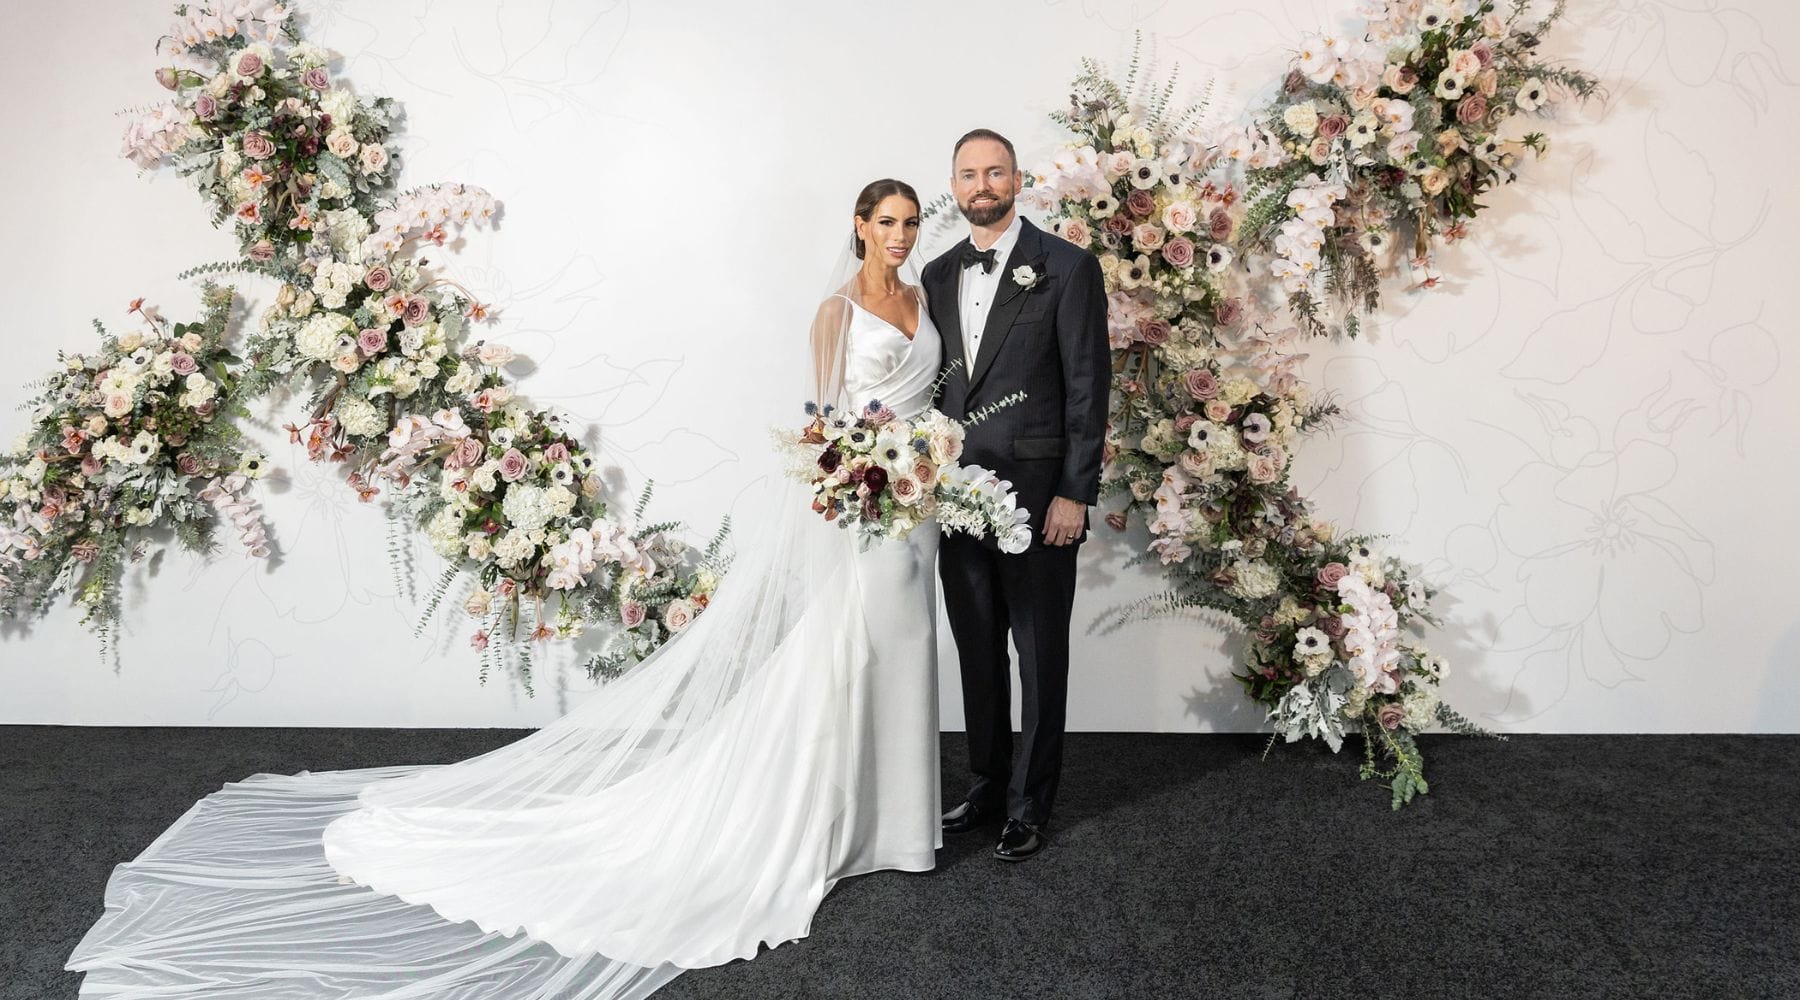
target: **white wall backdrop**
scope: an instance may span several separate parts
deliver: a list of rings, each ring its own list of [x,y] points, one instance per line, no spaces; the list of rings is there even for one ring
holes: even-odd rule
[[[1350,419],[1302,453],[1297,482],[1339,523],[1385,533],[1450,593],[1449,626],[1434,642],[1454,663],[1447,695],[1471,717],[1510,731],[1794,731],[1800,715],[1800,617],[1792,585],[1800,550],[1791,527],[1800,390],[1785,305],[1797,209],[1788,167],[1800,74],[1792,4],[1576,1],[1550,49],[1601,74],[1612,98],[1553,127],[1554,155],[1500,194],[1470,240],[1440,255],[1449,286],[1428,293],[1390,289],[1388,310],[1361,342],[1316,345],[1310,373],[1346,405]],[[928,198],[945,190],[950,142],[977,124],[1012,134],[1029,165],[1058,140],[1044,113],[1059,107],[1082,54],[1122,63],[1138,30],[1157,72],[1179,65],[1188,83],[1216,79],[1215,111],[1233,117],[1275,82],[1302,31],[1351,24],[1351,0],[1012,3],[666,0],[582,4],[480,0],[309,3],[311,37],[342,55],[338,76],[404,102],[405,181],[463,180],[487,187],[506,204],[501,230],[473,237],[453,265],[459,279],[499,305],[499,335],[537,363],[523,388],[595,426],[628,494],[653,476],[661,514],[685,518],[702,537],[747,494],[772,421],[792,404],[778,388],[861,183],[884,174],[912,180]],[[122,724],[535,725],[592,688],[572,670],[528,696],[505,677],[482,686],[455,616],[413,638],[416,605],[388,568],[384,519],[277,431],[294,407],[273,407],[262,437],[282,471],[267,482],[269,519],[283,554],[267,569],[226,551],[208,566],[173,552],[132,584],[121,663],[106,665],[68,608],[0,635],[0,722]],[[4,404],[28,398],[22,383],[92,341],[91,317],[123,326],[127,301],[144,294],[175,318],[192,314],[197,295],[173,274],[233,252],[179,177],[139,178],[116,154],[124,107],[158,100],[151,43],[168,23],[162,4],[106,0],[74,22],[48,4],[12,5],[0,17],[0,58],[12,82],[1,162]],[[1229,676],[1237,643],[1197,620],[1149,623],[1103,639],[1082,631],[1097,614],[1158,587],[1154,573],[1120,566],[1144,537],[1103,533],[1085,552],[1070,696],[1072,729],[1251,730],[1261,722]],[[961,728],[960,698],[945,636],[944,727]],[[8,404],[0,438],[11,439],[27,416]],[[421,587],[439,564],[417,547]]]

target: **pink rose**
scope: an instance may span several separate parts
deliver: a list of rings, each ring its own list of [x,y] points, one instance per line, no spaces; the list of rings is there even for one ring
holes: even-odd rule
[[[1217,423],[1224,423],[1230,418],[1231,406],[1221,399],[1214,398],[1206,401],[1201,410],[1208,420]]]
[[[177,457],[176,466],[178,472],[183,475],[190,476],[197,475],[201,468],[201,463],[199,458],[191,453],[182,453]]]
[[[184,376],[196,372],[198,368],[198,364],[192,356],[184,352],[177,352],[171,354],[171,371]]]
[[[1085,221],[1078,219],[1066,219],[1060,227],[1060,235],[1069,242],[1078,246],[1085,247],[1090,244],[1092,237],[1091,229]]]
[[[1179,201],[1169,205],[1164,211],[1162,221],[1169,230],[1179,233],[1192,231],[1197,219],[1196,210],[1192,203],[1185,201]]]
[[[1102,225],[1103,231],[1121,236],[1131,231],[1133,224],[1129,218],[1121,215],[1116,214],[1106,218]]]
[[[1331,115],[1321,120],[1318,127],[1318,133],[1322,138],[1333,139],[1341,135],[1347,130],[1348,120],[1344,115]]]
[[[1405,711],[1402,705],[1396,702],[1389,702],[1381,707],[1378,713],[1378,719],[1381,726],[1390,731],[1398,729],[1404,720]]]
[[[1199,415],[1188,413],[1177,417],[1175,421],[1175,427],[1177,431],[1185,435],[1199,419]]]
[[[274,145],[268,136],[261,132],[252,131],[246,134],[242,141],[242,149],[244,154],[255,159],[266,159],[275,153]]]
[[[1482,68],[1486,68],[1492,64],[1493,58],[1493,50],[1487,41],[1478,41],[1470,47],[1470,51],[1476,56]]]
[[[685,600],[678,599],[671,602],[665,610],[663,616],[663,624],[673,632],[680,632],[687,628],[692,622],[696,614],[696,609],[691,603]]]
[[[234,65],[234,71],[238,76],[252,78],[260,75],[264,67],[264,62],[260,55],[254,51],[244,51],[238,57]]]
[[[376,265],[367,271],[364,278],[365,285],[371,290],[377,292],[384,292],[392,285],[393,277],[391,270],[385,265]]]
[[[1328,615],[1318,622],[1318,627],[1332,638],[1341,640],[1347,634],[1348,630],[1339,615]]]
[[[1208,221],[1209,227],[1209,237],[1216,242],[1223,242],[1229,239],[1235,226],[1229,214],[1224,208],[1215,208],[1209,215]]]
[[[567,461],[570,457],[567,445],[561,442],[556,442],[547,447],[544,452],[545,460],[552,463],[559,463]]]
[[[1252,454],[1247,461],[1247,477],[1251,483],[1262,484],[1272,483],[1279,479],[1282,465],[1276,456],[1261,454]]]
[[[1468,95],[1458,103],[1456,111],[1457,120],[1464,124],[1478,124],[1484,119],[1488,110],[1488,103],[1485,97],[1478,93]]]
[[[388,342],[388,331],[381,328],[368,328],[359,331],[357,338],[358,347],[367,358],[384,350]]]
[[[1348,568],[1345,564],[1338,562],[1330,562],[1320,567],[1316,574],[1316,579],[1321,587],[1335,591],[1339,582],[1348,574]]]
[[[1242,310],[1241,301],[1233,297],[1219,301],[1215,307],[1215,318],[1220,325],[1230,326],[1240,315]]]
[[[316,67],[306,71],[302,79],[303,85],[315,91],[325,91],[329,86],[329,78],[326,70],[321,67]]]
[[[1177,236],[1170,240],[1162,246],[1162,255],[1166,262],[1175,267],[1189,267],[1193,262],[1195,250],[1193,243],[1186,236]]]
[[[647,608],[643,603],[633,600],[629,600],[622,603],[620,607],[620,615],[623,625],[627,628],[635,628],[643,623],[647,616]]]
[[[1185,386],[1190,395],[1197,400],[1207,400],[1216,396],[1220,387],[1218,378],[1210,370],[1202,368],[1189,371],[1185,376]]]
[[[1147,189],[1136,189],[1131,192],[1127,199],[1126,204],[1127,211],[1133,216],[1140,219],[1148,218],[1154,211],[1155,207],[1154,195]]]
[[[458,442],[451,456],[447,458],[446,463],[458,468],[465,468],[473,466],[481,461],[485,453],[485,448],[481,441],[473,437],[466,437]]]
[[[218,106],[216,99],[209,94],[202,94],[196,99],[194,111],[197,117],[203,120],[211,120],[217,114]]]
[[[90,454],[83,458],[80,466],[81,472],[84,476],[91,478],[99,474],[104,466],[97,456]]]
[[[266,263],[271,260],[275,254],[275,248],[271,241],[263,238],[250,247],[247,252],[249,257],[254,261],[261,263]]]
[[[1143,342],[1151,346],[1160,346],[1168,341],[1171,333],[1171,325],[1167,320],[1160,317],[1142,320],[1138,324],[1139,335]]]
[[[413,295],[406,300],[402,313],[403,322],[409,327],[420,325],[428,320],[430,316],[430,302],[423,295]]]
[[[516,448],[509,448],[500,460],[499,473],[506,482],[516,482],[524,477],[529,468],[529,462],[525,455]]]
[[[922,494],[921,484],[915,479],[909,476],[901,476],[891,481],[889,487],[896,500],[904,504],[915,504]]]
[[[1135,227],[1132,234],[1133,244],[1140,250],[1148,252],[1157,250],[1163,246],[1164,235],[1161,229],[1149,223],[1144,223]]]

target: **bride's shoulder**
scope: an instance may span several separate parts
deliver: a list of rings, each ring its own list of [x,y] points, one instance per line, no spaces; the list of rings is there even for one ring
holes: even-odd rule
[[[815,315],[815,325],[823,323],[840,324],[847,321],[852,309],[853,303],[849,297],[841,292],[835,292],[823,298],[817,307]]]

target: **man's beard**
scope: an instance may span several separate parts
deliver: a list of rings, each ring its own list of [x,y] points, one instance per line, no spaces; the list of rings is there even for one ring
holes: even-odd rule
[[[996,195],[996,200],[990,203],[981,205],[970,205],[958,204],[960,212],[970,224],[977,226],[990,225],[1005,217],[1013,208],[1014,200],[1011,196],[1000,200]]]

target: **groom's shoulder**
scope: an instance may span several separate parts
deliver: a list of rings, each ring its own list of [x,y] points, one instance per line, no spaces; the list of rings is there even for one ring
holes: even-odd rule
[[[1097,275],[1101,273],[1098,258],[1091,252],[1049,232],[1044,232],[1041,243],[1048,268],[1053,272],[1069,274],[1090,270]]]
[[[959,242],[951,246],[931,259],[925,266],[921,272],[921,276],[932,276],[942,269],[958,250],[960,246]]]

